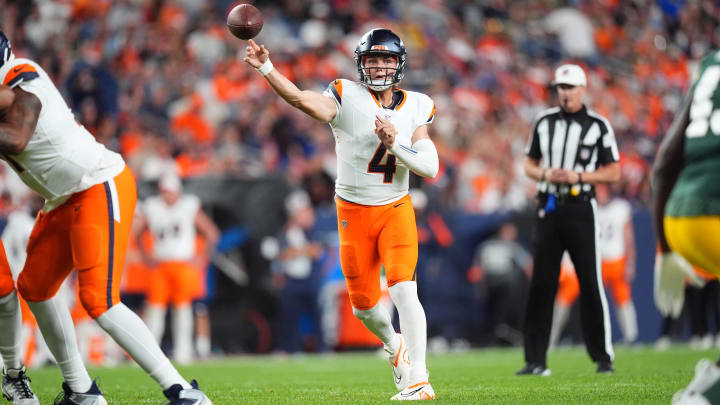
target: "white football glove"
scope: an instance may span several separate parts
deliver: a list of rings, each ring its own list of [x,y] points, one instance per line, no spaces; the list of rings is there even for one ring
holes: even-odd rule
[[[654,274],[654,296],[656,305],[658,309],[663,316],[670,316],[676,319],[680,314],[684,301],[684,294],[685,288],[684,281],[687,276],[689,283],[699,288],[704,286],[705,282],[694,270],[690,263],[680,255],[674,252],[668,252],[656,256]]]

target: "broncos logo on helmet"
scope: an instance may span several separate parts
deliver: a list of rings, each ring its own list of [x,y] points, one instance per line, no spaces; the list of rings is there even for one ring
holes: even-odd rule
[[[407,55],[405,47],[401,39],[389,29],[384,29],[376,28],[365,33],[361,38],[354,53],[354,56],[361,82],[365,83],[370,89],[377,91],[385,90],[399,83],[403,78]],[[393,75],[388,75],[381,81],[373,81],[368,69],[363,64],[363,56],[372,54],[389,54],[398,57],[398,64],[396,68],[386,68],[393,71]]]
[[[11,60],[13,56],[9,39],[6,36],[1,30],[0,33],[0,68],[6,63]]]

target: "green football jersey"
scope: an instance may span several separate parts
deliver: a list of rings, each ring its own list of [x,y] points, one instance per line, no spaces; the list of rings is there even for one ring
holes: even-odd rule
[[[697,77],[692,87],[692,101],[689,120],[685,133],[684,156],[684,165],[666,207],[666,215],[677,217],[712,215],[720,215],[720,51],[714,51],[701,60]]]

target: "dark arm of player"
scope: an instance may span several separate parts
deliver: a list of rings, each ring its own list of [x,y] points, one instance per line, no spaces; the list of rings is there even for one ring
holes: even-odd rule
[[[0,118],[0,153],[16,155],[22,152],[28,144],[30,138],[35,130],[42,105],[40,101],[35,95],[16,87],[13,90],[15,94],[15,98],[12,105],[1,113]]]
[[[659,244],[662,252],[667,252],[671,250],[665,237],[663,220],[665,208],[671,192],[684,165],[683,159],[685,132],[689,119],[689,113],[692,100],[691,93],[686,98],[681,112],[677,115],[661,144],[652,170],[651,185],[651,209]]]

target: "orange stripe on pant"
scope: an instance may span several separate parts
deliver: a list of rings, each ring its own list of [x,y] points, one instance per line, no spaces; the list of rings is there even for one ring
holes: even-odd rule
[[[129,168],[125,167],[123,171],[113,179],[75,194],[64,204],[49,212],[39,212],[27,248],[28,256],[25,266],[18,279],[18,290],[26,300],[34,302],[47,300],[55,295],[63,281],[73,269],[78,269],[79,295],[83,306],[94,319],[98,317],[113,305],[119,303],[119,289],[137,196],[135,180]]]
[[[391,204],[379,206],[365,206],[337,199],[338,225],[340,244],[340,257],[342,270],[345,277],[351,303],[356,309],[365,310],[375,307],[380,297],[380,277],[381,263],[384,264],[388,286],[392,286],[398,282],[414,280],[418,253],[417,229],[411,199],[408,195]]]
[[[15,286],[14,281],[12,277],[12,273],[7,259],[4,247],[0,239],[0,297],[3,297],[9,294],[14,290]]]
[[[157,269],[152,270],[150,278],[151,281],[147,290],[147,299],[149,303],[164,306],[171,303],[175,306],[191,303],[193,299],[197,298],[201,283],[200,270],[189,263],[184,261],[167,261],[158,263]]]

